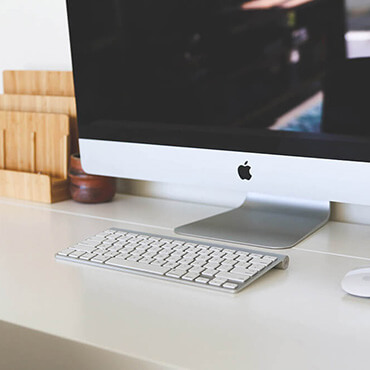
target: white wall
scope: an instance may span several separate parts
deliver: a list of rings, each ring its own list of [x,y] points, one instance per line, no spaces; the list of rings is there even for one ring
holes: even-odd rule
[[[65,0],[0,0],[0,71],[7,69],[31,69],[68,70],[72,69],[69,45],[67,18]],[[0,89],[2,92],[2,74],[1,72],[0,83]]]
[[[65,0],[0,0],[0,72],[6,69],[67,70],[72,70],[69,42]],[[206,203],[210,203],[225,206],[235,206],[243,200],[243,194],[234,192],[227,194],[223,192],[203,188],[139,181],[126,181],[120,183],[120,189],[130,193],[146,195]],[[334,205],[334,218],[338,220],[365,223],[370,223],[370,207],[340,205]],[[362,1],[368,2],[369,0],[351,0],[351,5],[361,4]],[[2,75],[0,81],[0,92],[2,92]]]

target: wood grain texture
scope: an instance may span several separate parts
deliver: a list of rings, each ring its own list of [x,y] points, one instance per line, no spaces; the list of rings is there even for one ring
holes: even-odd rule
[[[19,112],[0,111],[0,132],[3,132],[1,143],[3,148],[0,151],[0,163],[3,169],[46,174],[58,178],[66,178],[67,164],[69,155],[68,151],[69,121],[68,115]]]
[[[30,71],[8,70],[3,72],[4,93],[9,94],[43,95],[54,96],[66,96],[71,97],[75,96],[74,91],[73,75],[71,71]]]
[[[47,175],[7,170],[0,170],[0,196],[47,203],[52,203],[68,199],[70,198],[67,179],[56,179]]]
[[[5,131],[6,130],[2,129],[0,131],[0,169],[5,169],[5,163],[6,159],[5,150]]]
[[[79,152],[78,143],[78,133],[75,97],[42,96],[38,95],[11,95],[5,94],[0,96],[0,110],[24,112],[54,113],[65,114],[70,117],[70,119],[71,152],[74,153]]]
[[[48,202],[52,203],[61,201],[72,198],[71,197],[69,187],[69,180],[67,179],[60,179],[52,178],[51,176],[51,182],[50,201]]]

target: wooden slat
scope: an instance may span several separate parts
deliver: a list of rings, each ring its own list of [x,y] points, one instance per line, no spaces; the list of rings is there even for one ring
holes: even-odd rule
[[[65,96],[74,97],[74,90],[73,75],[71,71],[25,71],[9,70],[3,72],[4,92],[8,94],[44,95],[53,96]]]
[[[73,154],[79,151],[78,146],[78,133],[75,98],[71,97],[44,96],[32,95],[6,95],[0,95],[0,110],[27,112],[55,113],[66,114],[70,117],[71,137],[71,150]]]
[[[5,169],[12,170],[41,173],[60,178],[66,178],[66,166],[68,155],[66,151],[66,138],[69,134],[69,120],[68,115],[18,112],[0,111],[0,131],[5,132],[5,146],[4,155],[0,150],[0,163],[5,162]]]
[[[0,169],[5,169],[6,167],[6,152],[5,145],[6,133],[4,129],[3,129],[1,130],[0,131]]]
[[[70,199],[70,195],[68,187],[68,179],[55,179],[47,175],[13,171],[9,170],[0,170],[0,197],[9,197],[46,203],[52,203],[68,199]]]
[[[31,172],[35,173],[36,171],[36,136],[36,132],[32,131],[34,132],[31,132],[31,138],[30,136],[31,142],[31,159],[30,157],[31,165]]]
[[[31,200],[49,203],[51,202],[51,178],[46,175],[39,175],[26,172],[21,172],[6,170],[0,170],[0,196],[5,197],[10,197],[20,199]]]

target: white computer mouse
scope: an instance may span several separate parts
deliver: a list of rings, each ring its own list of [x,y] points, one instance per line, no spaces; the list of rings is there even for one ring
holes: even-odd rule
[[[342,281],[341,285],[344,291],[352,295],[362,297],[370,297],[370,267],[365,268],[361,268],[350,271],[345,275]]]

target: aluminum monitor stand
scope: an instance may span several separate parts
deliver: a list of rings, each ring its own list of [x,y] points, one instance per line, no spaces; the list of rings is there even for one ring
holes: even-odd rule
[[[324,202],[301,200],[286,198],[282,198],[253,194],[249,194],[241,206],[230,211],[175,228],[175,232],[179,234],[212,239],[221,241],[234,242],[254,246],[278,249],[292,247],[321,227],[329,220],[330,214],[330,202]]]

